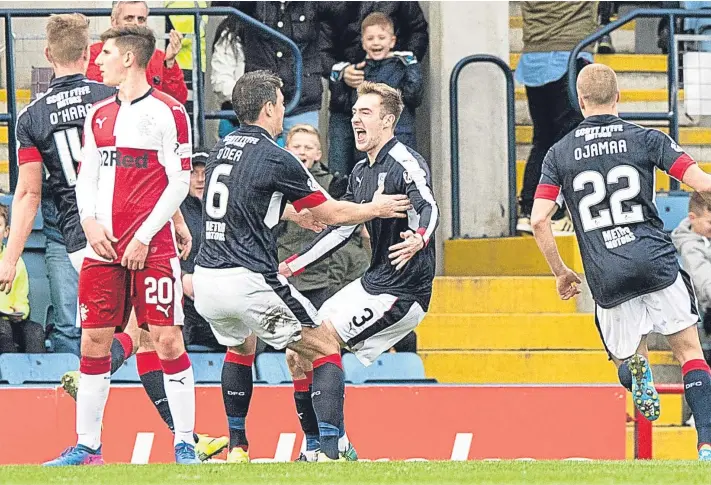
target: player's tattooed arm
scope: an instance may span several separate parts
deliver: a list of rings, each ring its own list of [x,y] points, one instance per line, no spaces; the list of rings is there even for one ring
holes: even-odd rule
[[[559,295],[563,300],[567,300],[575,296],[580,293],[579,285],[581,281],[577,274],[566,266],[561,257],[551,228],[551,220],[558,207],[555,201],[542,198],[536,198],[534,202],[531,218],[532,227],[535,240],[556,279],[557,288]]]

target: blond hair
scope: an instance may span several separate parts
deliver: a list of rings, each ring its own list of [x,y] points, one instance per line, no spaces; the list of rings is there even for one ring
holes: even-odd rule
[[[363,81],[359,86],[357,92],[359,97],[371,94],[378,95],[381,99],[381,105],[383,109],[381,111],[381,120],[385,115],[392,114],[395,118],[394,126],[398,121],[400,116],[404,108],[404,105],[400,91],[383,83],[377,83],[369,81]]]
[[[288,146],[293,136],[299,133],[303,133],[312,135],[316,137],[319,143],[319,148],[321,143],[320,138],[320,134],[317,128],[311,125],[303,123],[305,124],[297,124],[292,127],[288,132],[286,142]]]
[[[609,67],[602,64],[590,64],[582,69],[578,76],[576,86],[579,96],[587,104],[593,106],[607,106],[616,102],[618,93],[619,92],[616,73]]]
[[[81,14],[75,13],[70,14],[52,14],[47,21],[46,28],[47,46],[51,57],[53,61],[59,64],[68,64],[79,61],[86,53],[86,50],[89,44],[89,21],[87,17]]]

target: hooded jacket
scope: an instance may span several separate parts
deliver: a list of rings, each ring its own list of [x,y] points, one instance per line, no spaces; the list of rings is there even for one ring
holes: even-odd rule
[[[703,312],[711,307],[711,241],[707,238],[693,231],[689,219],[685,218],[671,234],[672,240],[681,257],[682,263],[682,267],[690,274],[699,303],[700,308]]]

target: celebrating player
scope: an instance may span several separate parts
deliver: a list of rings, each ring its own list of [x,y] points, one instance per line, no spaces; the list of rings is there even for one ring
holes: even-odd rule
[[[373,250],[370,266],[363,277],[349,284],[324,303],[318,313],[331,341],[351,350],[365,366],[369,365],[417,326],[424,317],[429,305],[435,271],[435,249],[431,241],[438,222],[438,209],[431,188],[429,169],[422,156],[393,137],[395,127],[404,106],[399,91],[384,84],[365,82],[358,89],[358,99],[353,109],[352,125],[358,150],[367,153],[367,158],[356,164],[350,177],[348,189],[343,200],[361,203],[370,201],[383,185],[386,193],[407,195],[413,206],[406,219],[375,219],[366,223]],[[280,265],[280,274],[291,276],[343,246],[354,233],[356,226],[330,227],[319,235],[312,244]],[[310,366],[290,352],[287,359],[294,380],[308,385]],[[305,417],[312,414],[309,401],[301,402],[298,412]],[[300,419],[305,434],[311,427],[306,419]],[[342,453],[349,449],[347,441],[340,444]]]
[[[586,120],[549,150],[544,161],[542,175],[535,197],[532,216],[534,236],[556,279],[559,296],[565,300],[578,294],[581,280],[561,259],[551,229],[551,217],[564,199],[571,212],[587,278],[596,306],[596,323],[608,354],[618,368],[620,383],[631,391],[636,407],[651,421],[660,415],[659,397],[654,385],[648,360],[647,335],[653,331],[665,335],[682,369],[686,399],[693,413],[698,436],[699,460],[711,460],[711,380],[709,367],[704,359],[696,327],[699,317],[690,278],[679,266],[672,241],[664,231],[654,203],[655,189],[655,169],[659,168],[698,191],[711,201],[711,178],[672,139],[655,129],[649,129],[621,120],[618,115],[619,92],[615,72],[602,64],[593,64],[582,69],[577,81],[578,100]]]
[[[218,342],[229,347],[222,373],[223,396],[230,430],[230,451],[227,461],[248,461],[244,423],[252,392],[252,365],[254,358],[254,334],[276,349],[289,348],[299,352],[305,360],[313,364],[313,404],[321,433],[321,460],[338,460],[338,429],[343,413],[344,379],[339,348],[325,326],[320,326],[313,306],[279,274],[276,243],[271,229],[284,217],[293,220],[303,217],[296,214],[308,209],[316,220],[329,224],[358,224],[377,217],[404,217],[410,205],[405,195],[383,195],[381,189],[372,202],[361,204],[331,200],[295,156],[279,147],[273,140],[282,130],[284,111],[281,79],[268,72],[256,71],[243,75],[233,89],[233,107],[243,126],[224,138],[211,152],[206,169],[207,186],[204,199],[205,230],[193,278],[196,310],[211,323]],[[287,200],[294,204],[285,210]]]
[[[193,433],[195,414],[195,399],[193,371],[183,343],[180,327],[182,320],[180,269],[170,220],[187,194],[190,176],[191,139],[189,122],[184,108],[171,97],[152,88],[146,81],[145,70],[155,45],[155,35],[145,27],[127,26],[102,33],[103,49],[97,60],[106,83],[119,88],[117,95],[94,105],[87,115],[84,130],[83,160],[76,187],[76,195],[80,219],[89,244],[79,278],[79,301],[82,329],[81,385],[77,397],[77,424],[78,444],[47,464],[55,466],[102,463],[101,444],[101,423],[109,389],[111,364],[110,351],[114,329],[126,325],[132,305],[140,326],[148,326],[164,375],[164,386],[174,425],[176,462],[186,464],[197,463]]]

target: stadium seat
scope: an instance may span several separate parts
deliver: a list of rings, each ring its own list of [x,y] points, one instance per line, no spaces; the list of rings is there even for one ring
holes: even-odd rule
[[[256,368],[258,379],[269,384],[291,383],[292,379],[287,366],[285,358],[285,353],[281,352],[266,352],[258,355],[256,359]]]
[[[72,354],[1,354],[0,359],[0,373],[1,379],[11,385],[19,385],[25,383],[59,383],[62,375],[66,372],[79,369],[79,358]]]
[[[415,353],[386,353],[382,355],[370,366],[366,368],[352,353],[348,353],[343,356],[344,373],[346,381],[355,384],[382,382],[402,383],[404,382],[413,383],[434,382],[426,378],[422,359]]]
[[[656,203],[659,215],[664,224],[664,231],[671,231],[675,229],[683,219],[687,217],[688,213],[689,193],[685,192],[671,192],[667,194],[657,194],[656,199]]]
[[[224,358],[224,354],[220,353],[190,353],[190,358],[193,368],[195,380],[196,383],[221,383],[221,375]]]
[[[132,357],[125,361],[118,371],[111,376],[111,383],[140,383],[140,378],[138,374],[137,369],[136,359]]]
[[[196,344],[190,344],[186,346],[186,348],[188,352],[208,353],[214,353],[218,350],[216,349],[208,346]]]
[[[45,326],[47,321],[51,304],[48,275],[45,263],[45,250],[25,249],[22,255],[28,273],[30,290],[29,294],[30,310],[30,319]]]

